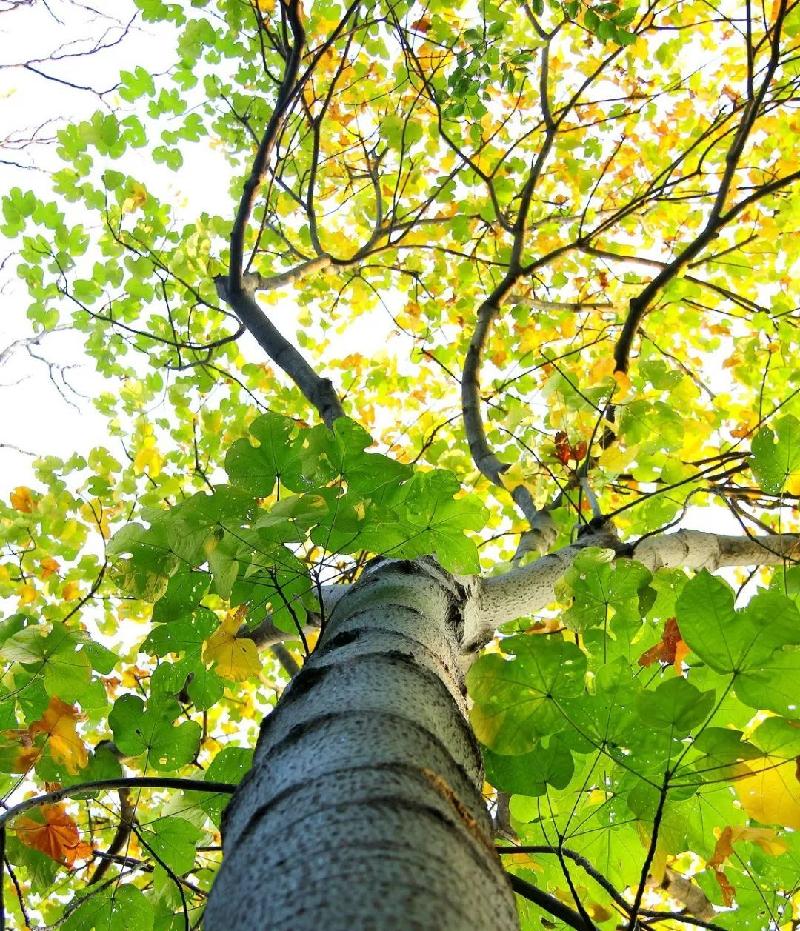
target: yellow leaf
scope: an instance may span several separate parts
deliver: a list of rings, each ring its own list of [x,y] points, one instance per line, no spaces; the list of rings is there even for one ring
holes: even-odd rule
[[[124,199],[121,209],[123,213],[127,213],[132,212],[144,206],[147,200],[147,190],[143,184],[134,181],[130,187],[129,195]]]
[[[79,596],[79,586],[77,582],[71,581],[64,584],[61,595],[63,601],[68,601],[73,600]]]
[[[78,860],[88,859],[92,854],[92,847],[81,840],[77,825],[63,809],[61,805],[42,805],[35,813],[34,817],[23,815],[16,819],[14,830],[20,842],[29,847],[37,850],[56,861],[71,866]]]
[[[30,725],[29,732],[32,737],[39,733],[48,734],[48,745],[54,761],[63,764],[69,773],[74,775],[88,764],[88,755],[86,747],[75,726],[81,717],[75,706],[66,704],[57,697],[51,697],[48,706],[41,719]]]
[[[598,462],[602,469],[611,473],[618,473],[624,471],[629,465],[632,459],[630,451],[623,449],[618,444],[613,444],[603,451],[599,457]]]
[[[750,817],[768,824],[775,824],[800,831],[800,783],[797,778],[796,765],[794,760],[784,761],[776,757],[766,757],[761,761],[759,770],[753,771],[750,765],[741,764],[740,773],[751,773],[733,782],[735,791],[743,808]]]
[[[37,592],[34,586],[28,582],[19,587],[18,597],[20,606],[29,604],[35,600]]]
[[[255,643],[247,638],[240,638],[236,636],[246,611],[246,605],[239,609],[228,612],[220,627],[206,642],[204,656],[205,660],[215,662],[219,675],[235,681],[242,681],[259,674],[261,665]]]
[[[34,510],[35,506],[30,488],[23,486],[18,486],[10,492],[10,501],[11,505],[14,509],[23,513],[30,513]]]
[[[153,478],[157,477],[160,473],[163,460],[156,447],[154,436],[146,436],[143,441],[141,446],[135,457],[133,464],[135,473],[140,475],[146,472]]]
[[[589,372],[589,379],[590,383],[595,384],[608,378],[613,376],[615,363],[613,357],[609,356],[602,358],[592,366]]]
[[[533,493],[536,491],[536,483],[532,479],[531,469],[528,463],[520,462],[514,462],[503,474],[503,483],[506,488],[512,490],[519,486],[523,486]]]

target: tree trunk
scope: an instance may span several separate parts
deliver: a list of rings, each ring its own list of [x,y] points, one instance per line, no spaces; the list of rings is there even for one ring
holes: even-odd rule
[[[382,562],[349,591],[334,610],[315,651],[263,723],[252,768],[226,810],[223,823],[224,859],[205,912],[205,931],[359,931],[393,929],[428,931],[511,931],[519,927],[512,893],[494,850],[491,825],[481,793],[483,774],[479,749],[467,719],[460,656],[463,596],[460,586],[430,560]]]

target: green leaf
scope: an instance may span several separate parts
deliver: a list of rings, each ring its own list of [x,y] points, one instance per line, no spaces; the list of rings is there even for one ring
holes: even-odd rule
[[[484,749],[484,758],[487,780],[500,791],[531,796],[540,796],[546,793],[548,785],[556,789],[564,789],[569,785],[575,769],[571,753],[562,743],[552,736],[547,747],[540,745],[530,752],[513,756],[497,754],[488,749]]]
[[[172,723],[180,711],[180,705],[175,700],[161,701],[156,707],[145,710],[144,702],[137,696],[125,695],[117,700],[109,716],[109,723],[114,734],[114,741],[123,754],[136,757],[146,752],[147,765],[163,771],[175,769],[191,761],[196,756],[201,734],[200,725],[193,721],[186,721],[175,727]]]
[[[769,717],[758,726],[752,736],[752,741],[766,756],[778,756],[787,759],[793,759],[800,756],[800,720],[795,718]]]
[[[517,653],[514,658],[492,654],[481,656],[467,673],[467,685],[474,704],[470,716],[476,734],[480,740],[497,754],[523,754],[532,751],[542,736],[553,733],[563,727],[565,721],[560,702],[583,691],[587,657],[576,645],[558,639],[515,636],[502,642],[505,653]]]
[[[169,579],[166,592],[154,605],[152,618],[154,622],[170,622],[182,617],[198,605],[200,601],[208,591],[212,580],[208,573],[189,570],[181,570]]]
[[[230,446],[225,459],[225,469],[232,483],[236,486],[257,497],[266,497],[271,494],[275,484],[276,476],[274,457],[269,451],[252,445],[248,439],[240,439]]]
[[[253,749],[235,746],[227,746],[220,751],[207,769],[204,777],[206,781],[224,782],[238,784],[252,766]],[[199,806],[218,824],[222,811],[228,803],[230,797],[216,793],[203,796]]]
[[[762,489],[771,494],[777,494],[781,492],[788,477],[800,467],[800,422],[794,415],[787,415],[776,422],[775,431],[766,426],[761,428],[754,437],[751,449],[752,453],[751,466],[757,481]]]
[[[153,931],[153,907],[140,889],[129,883],[116,884],[94,893],[86,894],[78,907],[71,911],[67,919],[61,927],[66,931],[118,931],[121,927],[129,931]]]
[[[800,680],[800,650],[796,648],[789,648],[774,654],[761,665],[738,676],[734,682],[734,689],[737,697],[751,708],[771,711],[787,717],[793,717],[797,710],[798,690],[797,684]]]
[[[676,677],[660,684],[654,691],[646,691],[639,697],[639,711],[646,726],[666,730],[678,736],[686,735],[695,727],[701,724],[709,714],[714,704],[715,696],[713,691],[702,692],[684,678]]]
[[[190,652],[198,652],[204,640],[208,638],[218,626],[218,618],[210,609],[199,607],[190,614],[154,627],[142,644],[142,649],[149,651],[158,656],[165,656],[170,653]]]
[[[676,607],[678,623],[682,637],[697,656],[715,670],[724,673],[737,671],[745,667],[748,653],[758,638],[759,630],[744,616],[735,612],[733,591],[723,580],[703,570],[686,584],[677,601]]]
[[[140,830],[144,843],[150,847],[158,858],[179,875],[189,872],[194,866],[196,854],[196,846],[203,833],[200,829],[186,819],[174,816],[164,816],[141,826]]]
[[[565,623],[578,630],[585,630],[592,627],[603,626],[609,629],[615,617],[614,626],[627,628],[640,625],[643,612],[642,598],[650,598],[648,586],[653,576],[643,565],[627,559],[614,560],[612,551],[593,548],[587,548],[580,552],[564,576],[558,590],[561,598],[572,597],[572,604],[564,616]]]

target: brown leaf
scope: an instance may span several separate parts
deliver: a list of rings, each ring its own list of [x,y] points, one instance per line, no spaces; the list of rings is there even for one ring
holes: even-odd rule
[[[681,674],[683,660],[689,651],[689,647],[681,637],[676,618],[672,617],[666,620],[661,640],[641,655],[638,661],[640,666],[646,667],[657,661],[673,665],[677,674]]]

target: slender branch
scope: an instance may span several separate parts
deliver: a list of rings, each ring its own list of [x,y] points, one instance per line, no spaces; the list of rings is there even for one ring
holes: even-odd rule
[[[507,874],[511,886],[514,892],[534,903],[547,912],[578,931],[596,931],[595,925],[587,924],[578,912],[572,909],[553,896],[521,878],[513,874]]]
[[[4,828],[6,824],[22,813],[45,804],[53,804],[63,799],[77,797],[96,791],[137,788],[156,788],[231,794],[238,788],[235,784],[186,778],[141,776],[143,777],[122,777],[113,779],[97,780],[60,788],[44,794],[28,798],[0,813],[0,829]]]
[[[539,854],[560,855],[573,861],[585,871],[611,898],[626,914],[630,911],[631,906],[603,874],[598,871],[584,856],[568,848],[543,845],[523,845],[514,847],[497,847],[497,852],[502,855],[521,854]]]
[[[669,788],[669,780],[672,773],[668,772],[664,775],[663,783],[660,792],[658,804],[653,821],[652,834],[648,848],[641,870],[640,880],[635,895],[634,901],[630,911],[630,916],[628,926],[628,931],[634,931],[639,926],[638,915],[653,860],[656,852],[660,828]]]
[[[630,301],[629,310],[614,353],[615,370],[627,373],[633,341],[643,316],[662,288],[672,280],[715,239],[723,227],[742,212],[750,204],[793,181],[800,173],[796,172],[760,187],[726,211],[724,207],[746,143],[759,116],[763,115],[762,105],[779,62],[780,34],[787,7],[786,0],[781,0],[774,25],[769,58],[758,93],[744,106],[742,118],[725,157],[725,168],[706,223],[695,239],[658,273],[638,295]]]

